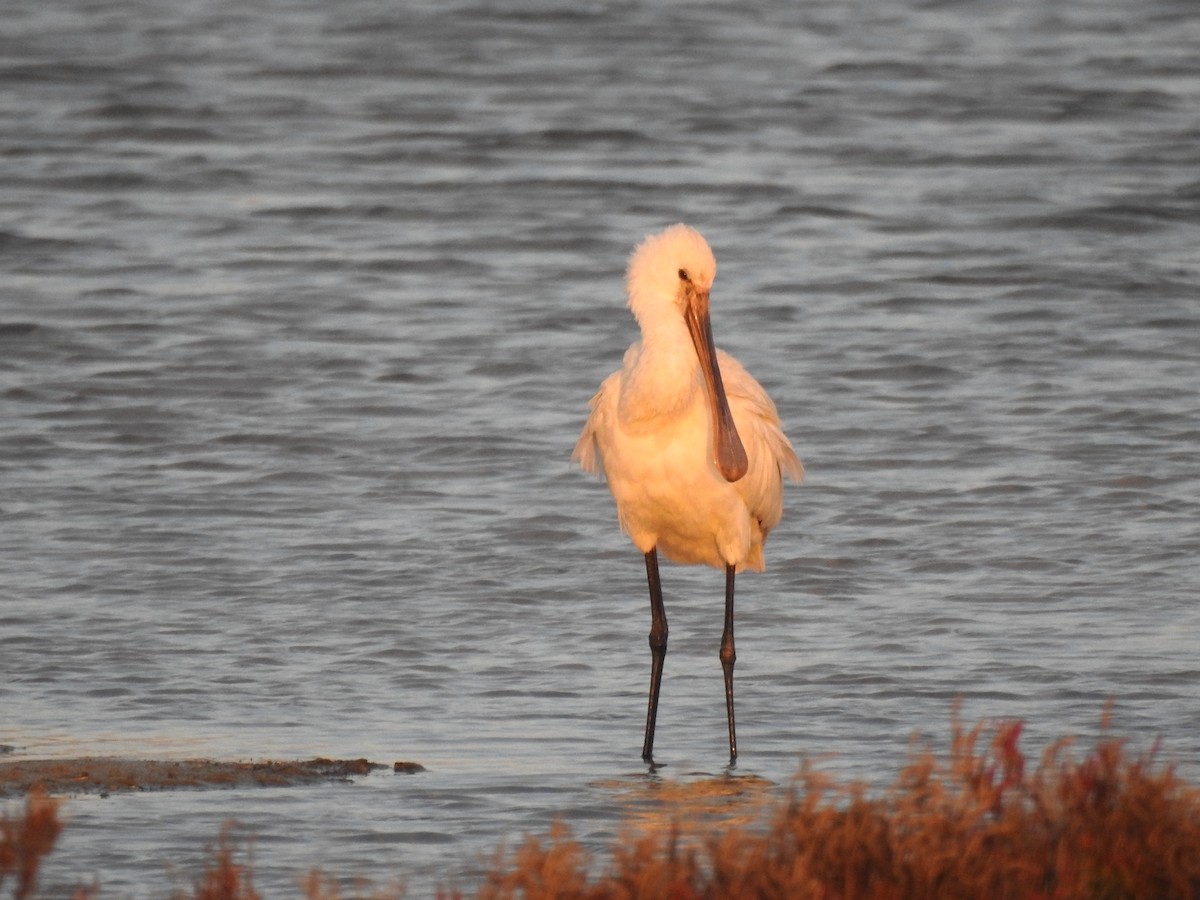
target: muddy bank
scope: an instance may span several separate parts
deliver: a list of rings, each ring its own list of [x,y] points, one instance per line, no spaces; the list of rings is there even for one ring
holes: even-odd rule
[[[142,760],[94,757],[66,759],[0,761],[0,797],[22,796],[39,782],[48,793],[57,795],[97,793],[103,796],[115,791],[156,791],[163,790],[291,786],[333,781],[344,781],[389,767],[365,759],[343,760],[320,758],[303,761],[232,762],[207,759],[179,760]]]

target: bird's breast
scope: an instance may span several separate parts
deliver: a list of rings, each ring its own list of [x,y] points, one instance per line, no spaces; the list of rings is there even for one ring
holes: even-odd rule
[[[605,471],[623,527],[643,552],[655,545],[675,561],[723,566],[726,560],[738,562],[750,542],[748,509],[736,488],[722,477],[714,462],[709,408],[701,391],[696,391],[692,400],[671,411],[652,416],[636,415],[627,419],[620,414],[602,449]]]

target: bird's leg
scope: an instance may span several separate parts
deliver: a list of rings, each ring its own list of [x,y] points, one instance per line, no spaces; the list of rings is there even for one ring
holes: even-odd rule
[[[725,622],[719,653],[724,675],[729,736],[730,758],[730,766],[735,765],[737,756],[735,725],[733,683],[733,671],[736,658],[734,639],[734,594],[735,566],[727,563],[726,571]]]
[[[652,756],[659,692],[668,639],[668,627],[661,589],[656,548],[652,548],[645,555],[646,566],[651,605],[652,621],[649,637],[649,644],[652,656],[651,676],[645,733],[642,757],[644,761],[653,763]]]

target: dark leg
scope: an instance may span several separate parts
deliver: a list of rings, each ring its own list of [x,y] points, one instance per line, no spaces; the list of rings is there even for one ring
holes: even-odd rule
[[[734,639],[734,594],[735,566],[726,565],[725,621],[720,650],[720,657],[724,674],[729,735],[730,759],[730,766],[736,764],[737,752],[735,726],[733,684],[733,671],[736,658]]]
[[[659,574],[656,548],[652,548],[645,556],[652,615],[652,623],[649,635],[649,644],[652,656],[652,664],[648,706],[642,757],[647,762],[652,762],[652,756],[659,692],[668,639],[668,627],[662,595]]]

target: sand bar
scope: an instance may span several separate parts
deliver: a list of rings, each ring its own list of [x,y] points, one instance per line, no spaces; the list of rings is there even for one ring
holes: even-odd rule
[[[31,759],[0,761],[0,798],[25,796],[35,784],[41,784],[49,795],[66,795],[90,793],[104,795],[119,791],[157,791],[166,790],[290,786],[335,781],[344,781],[389,767],[363,759],[343,760],[320,758],[298,761],[224,761],[211,759],[151,760],[97,757],[80,757],[63,759]]]

